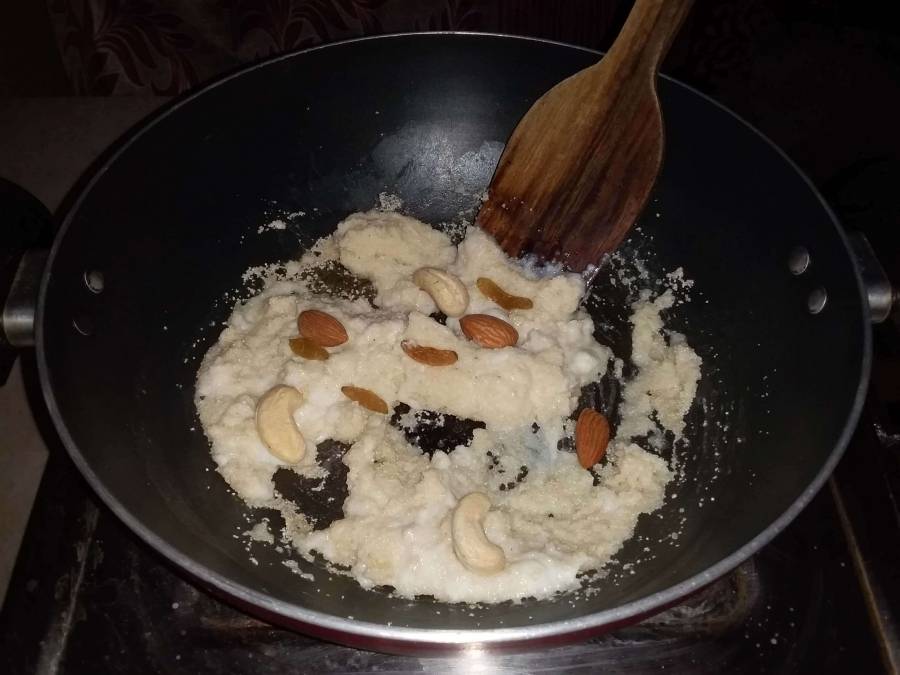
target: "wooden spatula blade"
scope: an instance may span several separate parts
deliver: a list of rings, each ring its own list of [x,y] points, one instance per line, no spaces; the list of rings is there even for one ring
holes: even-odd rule
[[[511,135],[493,176],[485,203],[476,218],[479,225],[494,236],[510,256],[533,254],[544,260],[564,263],[567,268],[578,271],[601,262],[603,255],[614,250],[628,233],[644,207],[661,166],[663,153],[663,124],[655,87],[656,67],[691,4],[691,0],[637,0],[614,46],[603,60],[556,85],[533,105]]]
[[[599,125],[579,114],[593,92],[587,91],[594,79],[591,73],[584,71],[559,84],[539,100],[514,131],[500,159],[485,202],[478,215],[478,223],[495,237],[507,253],[515,257],[529,252],[543,259],[562,262],[572,270],[582,270],[588,265],[598,263],[604,254],[615,249],[626,235],[645,205],[662,160],[662,122],[654,96],[650,102],[630,101],[625,106],[620,99],[615,111],[601,111],[611,117],[607,124]]]

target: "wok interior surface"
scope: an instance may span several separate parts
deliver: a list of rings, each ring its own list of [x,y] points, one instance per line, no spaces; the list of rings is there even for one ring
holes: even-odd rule
[[[252,545],[253,565],[242,534],[264,513],[251,514],[216,473],[191,400],[198,363],[232,309],[234,291],[247,267],[294,257],[351,212],[372,208],[382,191],[401,196],[406,213],[437,224],[474,211],[508,133],[533,101],[557,81],[597,60],[591,51],[532,40],[495,36],[433,34],[363,40],[296,54],[229,79],[173,107],[116,155],[68,216],[44,291],[39,330],[42,372],[50,405],[72,454],[99,493],[139,534],[198,577],[271,613],[353,634],[371,632],[375,623],[402,637],[405,629],[520,629],[522,637],[545,625],[549,634],[602,625],[674,599],[672,587],[726,571],[775,533],[765,531],[803,496],[804,504],[836,461],[855,416],[867,366],[867,331],[855,272],[834,222],[815,192],[775,148],[725,110],[678,83],[662,79],[658,85],[666,126],[666,160],[650,204],[625,250],[639,253],[657,275],[681,267],[694,284],[692,302],[669,313],[669,327],[682,331],[704,360],[703,377],[687,430],[688,449],[679,453],[685,478],[670,486],[667,502],[657,514],[641,517],[636,538],[627,544],[608,578],[591,582],[600,592],[547,601],[479,607],[397,599],[300,560],[300,570],[314,573],[314,583],[293,574],[271,547]],[[621,287],[608,288],[602,276],[589,305],[600,336],[625,358],[629,353],[628,307]],[[793,276],[787,268],[788,251],[802,244],[813,261],[805,275]],[[282,212],[305,211],[287,230],[257,234],[257,227]],[[807,295],[821,285],[829,301],[818,316],[807,312]],[[102,293],[92,293],[82,281],[86,270],[101,270],[106,284]],[[87,337],[72,326],[92,326]]]

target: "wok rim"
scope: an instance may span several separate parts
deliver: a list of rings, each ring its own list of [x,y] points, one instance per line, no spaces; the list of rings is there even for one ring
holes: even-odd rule
[[[125,133],[113,152],[88,170],[93,172],[66,213],[53,242],[40,285],[35,323],[37,363],[40,383],[48,410],[58,433],[75,465],[104,503],[145,543],[194,578],[217,588],[245,608],[258,608],[271,620],[281,619],[338,634],[335,639],[352,645],[356,636],[368,642],[417,643],[449,647],[498,645],[557,639],[572,634],[573,640],[653,614],[714,581],[744,562],[786,528],[821,489],[843,454],[858,423],[867,392],[872,358],[872,329],[866,313],[867,300],[860,272],[845,234],[835,214],[810,179],[778,145],[732,110],[691,86],[660,73],[659,77],[684,89],[726,113],[766,143],[798,174],[826,212],[851,262],[863,318],[863,344],[858,387],[838,441],[812,481],[780,516],[738,549],[715,564],[677,584],[632,602],[577,618],[519,627],[464,629],[415,628],[367,622],[315,611],[279,599],[234,581],[198,563],[152,531],[122,505],[92,469],[69,432],[56,401],[46,356],[44,320],[47,296],[54,262],[76,213],[99,179],[138,138],[184,105],[224,83],[271,64],[313,52],[373,40],[459,36],[490,40],[514,40],[563,47],[602,57],[601,51],[553,40],[491,32],[435,31],[395,33],[355,38],[289,52],[233,71],[175,100]]]

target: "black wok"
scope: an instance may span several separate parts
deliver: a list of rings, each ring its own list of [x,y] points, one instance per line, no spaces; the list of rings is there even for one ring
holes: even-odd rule
[[[293,54],[238,73],[176,103],[125,141],[80,194],[56,238],[41,288],[36,329],[40,375],[49,408],[72,458],[104,501],[146,542],[202,582],[262,616],[339,642],[388,650],[471,644],[532,645],[584,636],[653,611],[704,585],[740,563],[789,523],[824,483],[847,443],[863,400],[870,362],[870,329],[860,279],[836,220],[813,187],[778,149],[727,110],[682,84],[663,78],[659,86],[667,137],[665,164],[647,211],[625,248],[646,258],[654,276],[681,266],[696,283],[691,303],[670,314],[671,327],[684,332],[705,362],[699,398],[688,418],[689,449],[678,453],[685,470],[658,516],[641,518],[638,535],[617,557],[621,564],[641,559],[629,574],[616,567],[592,597],[473,608],[397,599],[300,561],[317,579],[309,583],[281,564],[283,556],[257,546],[253,565],[241,539],[248,511],[215,472],[191,402],[198,359],[217,336],[245,268],[295,256],[349,213],[371,208],[383,190],[403,197],[406,212],[436,224],[473,212],[506,137],[533,100],[561,79],[597,60],[593,51],[541,41],[489,35],[431,34],[364,39]],[[600,338],[628,357],[627,296],[605,284],[602,271],[590,307]],[[306,211],[285,231],[257,235],[257,227],[281,212]],[[811,262],[803,274],[792,274],[787,260],[798,245],[808,250]],[[824,309],[811,314],[807,303],[818,288],[828,293]]]

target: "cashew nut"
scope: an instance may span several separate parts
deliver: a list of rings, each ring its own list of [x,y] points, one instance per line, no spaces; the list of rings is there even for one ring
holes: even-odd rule
[[[282,461],[292,464],[299,462],[305,455],[306,445],[303,437],[293,420],[293,414],[303,402],[303,395],[295,388],[279,384],[266,392],[258,401],[256,411],[256,426],[259,436],[271,454]]]
[[[492,574],[502,571],[507,564],[503,549],[487,539],[483,527],[483,521],[491,505],[489,498],[484,493],[474,492],[466,495],[459,501],[452,514],[451,529],[454,552],[462,564],[471,571],[483,574]]]
[[[412,278],[416,285],[429,294],[441,312],[450,317],[457,317],[463,315],[468,307],[469,299],[468,291],[460,279],[454,275],[441,269],[430,267],[424,267],[415,271]]]

